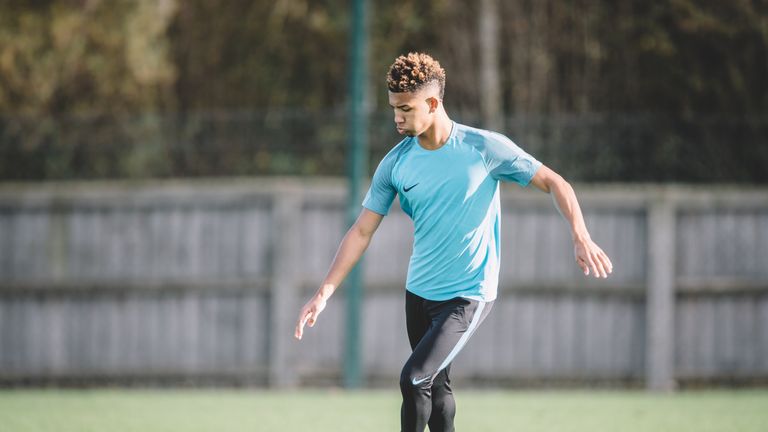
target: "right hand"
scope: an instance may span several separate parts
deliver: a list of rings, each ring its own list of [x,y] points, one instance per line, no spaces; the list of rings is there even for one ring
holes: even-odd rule
[[[295,338],[300,340],[302,337],[305,324],[313,328],[319,314],[326,308],[326,300],[322,297],[316,294],[312,299],[305,304],[301,309],[295,330]]]

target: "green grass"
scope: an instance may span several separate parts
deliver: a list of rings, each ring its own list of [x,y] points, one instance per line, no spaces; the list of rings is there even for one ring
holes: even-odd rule
[[[309,432],[340,431],[399,431],[399,393],[395,391],[366,391],[360,392],[326,391],[272,392],[264,390],[202,390],[198,391],[182,390],[8,390],[0,392],[0,431],[5,432],[90,432],[252,431],[305,431]],[[768,390],[683,392],[672,395],[656,395],[643,392],[597,391],[459,391],[457,395],[457,430],[463,432],[500,431],[545,432],[647,431],[651,432],[768,431]]]

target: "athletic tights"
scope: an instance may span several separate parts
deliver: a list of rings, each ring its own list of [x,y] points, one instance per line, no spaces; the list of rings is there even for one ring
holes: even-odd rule
[[[400,379],[400,384],[403,400],[401,408],[401,432],[423,432],[428,424],[430,432],[453,432],[456,407],[451,388],[449,374],[452,361],[490,311],[493,302],[483,302],[459,297],[444,301],[433,301],[425,299],[406,290],[406,322],[409,341],[413,351],[403,368]]]

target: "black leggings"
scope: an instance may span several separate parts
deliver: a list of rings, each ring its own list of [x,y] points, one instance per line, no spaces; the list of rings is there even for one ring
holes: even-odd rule
[[[409,341],[413,351],[402,370],[400,384],[403,401],[401,409],[401,432],[423,432],[428,424],[430,432],[449,432],[454,431],[455,402],[452,394],[449,375],[451,362],[490,311],[493,302],[481,302],[464,298],[455,298],[444,301],[431,301],[406,291],[406,322]]]

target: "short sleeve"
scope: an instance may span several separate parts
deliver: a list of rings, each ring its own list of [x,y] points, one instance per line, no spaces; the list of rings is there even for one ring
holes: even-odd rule
[[[383,216],[387,215],[396,194],[396,189],[392,183],[392,171],[394,163],[392,158],[388,156],[381,161],[374,174],[372,180],[371,185],[362,203],[363,207],[368,209]]]
[[[517,183],[523,186],[527,186],[530,182],[542,164],[532,156],[524,151],[508,138],[500,134],[493,133],[487,137],[486,146],[486,163],[492,177],[497,180]]]

